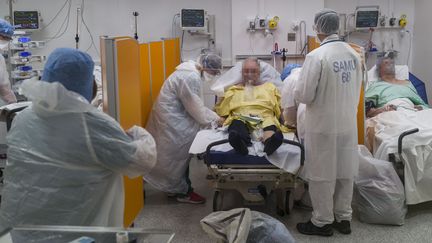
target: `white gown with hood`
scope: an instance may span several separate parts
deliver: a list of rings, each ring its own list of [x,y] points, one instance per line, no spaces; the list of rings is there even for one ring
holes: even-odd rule
[[[4,175],[4,184],[0,213],[0,229],[20,224],[35,225],[117,226],[123,226],[124,197],[122,176],[126,175],[132,178],[142,175],[151,170],[156,160],[155,143],[151,135],[142,128],[134,127],[126,134],[117,122],[107,115],[97,110],[89,104],[85,98],[76,93],[67,90],[59,83],[49,83],[41,81],[27,80],[22,85],[22,93],[33,102],[32,106],[24,110],[16,116],[7,137],[8,151],[8,160]]]

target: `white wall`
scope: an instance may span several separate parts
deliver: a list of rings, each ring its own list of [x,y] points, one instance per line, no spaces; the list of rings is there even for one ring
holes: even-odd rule
[[[412,70],[413,74],[422,80],[426,85],[428,97],[428,101],[432,103],[432,67],[431,63],[432,53],[432,46],[430,42],[432,39],[432,33],[429,20],[431,15],[432,5],[432,1],[428,0],[416,0],[415,3],[415,24],[414,28],[413,57],[413,66]]]
[[[402,12],[407,14],[409,23],[407,29],[412,33],[414,22],[414,1],[392,0],[258,0],[161,0],[156,1],[146,0],[84,0],[85,4],[84,18],[88,25],[94,38],[95,44],[99,47],[99,35],[133,35],[132,25],[133,21],[132,12],[137,10],[140,14],[139,19],[139,33],[140,41],[151,41],[158,40],[162,37],[172,37],[172,26],[173,16],[183,8],[204,8],[211,14],[216,14],[216,48],[221,49],[225,64],[229,64],[235,55],[244,54],[270,54],[274,46],[274,42],[278,43],[280,48],[287,48],[291,55],[299,52],[298,43],[287,42],[287,33],[292,32],[291,27],[293,21],[306,20],[307,34],[313,35],[312,26],[314,13],[325,7],[332,8],[339,12],[352,13],[357,5],[380,5],[382,12],[387,15],[393,14],[398,18]],[[26,10],[37,10],[41,11],[44,26],[51,20],[65,1],[61,0],[15,0],[15,9]],[[406,63],[409,51],[409,43],[410,35],[405,34],[402,38],[398,30],[376,31],[373,41],[378,45],[378,49],[382,49],[382,43],[389,43],[393,39],[395,49],[401,50],[398,63]],[[69,28],[62,37],[48,42],[47,47],[40,52],[48,55],[55,47],[75,47],[74,39],[76,24],[76,9],[81,5],[81,0],[71,0],[72,4],[70,14]],[[251,35],[246,31],[249,20],[254,18],[257,14],[264,17],[276,15],[280,17],[279,29],[275,31],[274,36],[264,37],[261,31]],[[185,59],[193,58],[199,54],[199,47],[207,47],[207,42],[206,38],[195,37],[185,34],[184,55]],[[55,34],[66,15],[66,8],[49,27],[33,34],[33,38],[37,40],[47,39]],[[80,48],[86,51],[91,44],[90,36],[82,25]],[[7,0],[0,0],[0,18],[8,14]],[[352,34],[351,40],[361,43],[367,39],[368,34]],[[88,51],[94,58],[99,59],[95,48],[92,48]],[[177,36],[181,33],[177,28]]]
[[[377,46],[378,51],[386,51],[390,49],[392,40],[393,40],[393,49],[400,51],[396,60],[397,64],[402,64],[412,66],[412,47],[411,50],[411,56],[410,53],[410,42],[412,38],[413,29],[414,27],[415,5],[414,1],[396,0],[324,0],[325,7],[332,9],[340,13],[344,13],[349,14],[354,13],[357,6],[363,6],[378,5],[380,8],[381,14],[388,16],[393,16],[398,19],[400,18],[401,14],[406,14],[408,17],[408,26],[404,29],[409,31],[409,33],[401,33],[400,29],[380,30],[376,30],[373,36],[372,40]],[[362,45],[369,39],[369,33],[354,33],[350,35],[349,41]],[[376,57],[372,55],[367,63],[369,67],[373,66],[376,60]],[[354,25],[354,19],[351,17],[351,25]]]
[[[250,54],[261,55],[269,55],[274,48],[274,42],[278,43],[279,49],[288,48],[288,54],[295,54],[300,52],[300,48],[296,48],[296,43],[288,42],[286,34],[294,32],[291,28],[294,21],[306,20],[307,34],[313,34],[312,29],[314,14],[324,7],[324,0],[311,0],[307,1],[297,0],[232,0],[232,57],[234,61],[235,55],[246,55]],[[264,37],[263,32],[259,31],[252,33],[247,32],[249,21],[254,19],[258,14],[259,17],[274,16],[279,16],[280,18],[278,29],[274,31],[274,38],[270,35]]]
[[[197,1],[191,0],[159,0],[155,1],[147,0],[85,0],[85,7],[84,18],[95,39],[96,44],[99,49],[99,36],[104,35],[120,36],[123,35],[133,36],[134,31],[132,27],[133,21],[132,11],[136,11],[140,13],[139,18],[138,33],[140,40],[145,42],[158,40],[162,37],[171,37],[173,16],[178,13],[183,8],[202,8],[208,11],[208,14],[216,14],[216,44],[218,48],[222,50],[223,58],[230,63],[231,51],[231,0],[216,0],[218,1],[204,0]],[[65,1],[61,0],[15,0],[14,8],[17,10],[39,10],[44,20],[42,26],[45,26],[55,15]],[[81,4],[81,0],[72,0],[69,28],[62,38],[50,41],[42,52],[44,54],[48,54],[54,49],[58,47],[75,47],[76,10]],[[56,21],[46,29],[33,34],[33,39],[40,40],[53,36],[60,26],[62,21],[66,16],[66,8]],[[207,47],[207,41],[203,38],[192,38],[186,33],[184,49],[188,50],[200,47]],[[80,49],[87,50],[91,43],[89,36],[83,25]],[[0,17],[8,16],[8,5],[6,0],[0,0]],[[199,50],[195,50],[191,52],[183,52],[186,58],[199,55]],[[96,59],[98,59],[96,50],[93,48],[88,51]],[[176,34],[180,34],[179,30]]]

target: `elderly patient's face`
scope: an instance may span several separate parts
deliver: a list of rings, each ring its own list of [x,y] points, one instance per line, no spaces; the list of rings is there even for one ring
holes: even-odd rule
[[[379,69],[381,76],[380,74],[381,78],[383,75],[394,75],[395,73],[395,68],[394,61],[390,59],[387,59],[383,60],[380,66],[380,71]]]
[[[243,82],[250,82],[250,84],[254,85],[258,84],[259,79],[260,75],[260,69],[259,64],[254,61],[245,61],[242,68],[242,74]]]

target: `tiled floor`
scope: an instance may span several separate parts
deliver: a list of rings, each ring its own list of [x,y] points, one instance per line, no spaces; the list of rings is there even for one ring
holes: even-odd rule
[[[199,223],[201,219],[212,212],[212,198],[213,192],[205,178],[207,170],[202,161],[192,160],[191,165],[191,179],[196,192],[200,193],[208,199],[207,203],[202,205],[196,205],[177,203],[175,200],[167,198],[165,194],[154,189],[146,184],[146,196],[144,209],[137,219],[136,224],[138,227],[167,229],[175,232],[174,242],[185,242],[189,243],[200,242],[204,242],[208,243],[217,241],[210,238],[201,228]],[[317,242],[321,243],[328,242],[390,242],[394,243],[399,242],[432,242],[432,203],[428,203],[414,206],[409,208],[408,214],[404,226],[386,226],[365,224],[360,222],[355,215],[352,224],[353,233],[350,235],[342,235],[338,233],[329,238],[313,236],[305,236],[298,233],[295,228],[296,223],[310,219],[310,212],[296,208],[290,215],[283,217],[276,216],[274,208],[274,203],[271,199],[266,206],[260,206],[252,209],[266,213],[282,221],[298,242]],[[241,207],[242,200],[240,196],[234,193],[229,193],[225,196],[224,205],[228,208]]]

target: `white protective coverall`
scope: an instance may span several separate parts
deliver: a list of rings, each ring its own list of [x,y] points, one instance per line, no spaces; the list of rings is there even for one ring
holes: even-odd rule
[[[176,71],[166,80],[162,87],[157,100],[154,105],[146,127],[148,131],[152,134],[156,142],[158,156],[156,165],[150,173],[144,176],[145,180],[155,187],[164,192],[184,194],[188,193],[189,186],[186,181],[185,173],[189,165],[189,156],[188,151],[197,133],[202,126],[207,126],[220,118],[217,114],[205,106],[200,96],[202,87],[202,79],[194,61],[189,61],[183,63],[176,67]]]
[[[143,129],[135,126],[126,133],[115,120],[91,106],[85,98],[74,92],[68,91],[59,82],[51,83],[33,80],[25,80],[21,86],[23,94],[33,102],[32,106],[19,113],[15,118],[7,137],[8,151],[8,158],[5,174],[0,213],[0,229],[20,224],[35,225],[115,226],[120,228],[123,224],[124,201],[123,174],[131,178],[140,176],[151,170],[156,161],[155,143],[150,134]]]
[[[299,80],[295,88],[295,97],[297,101],[306,104],[305,125],[305,146],[306,154],[305,171],[309,184],[310,195],[314,209],[311,220],[313,224],[319,227],[333,222],[335,214],[337,222],[344,220],[351,220],[352,213],[351,206],[354,176],[358,169],[357,138],[357,126],[356,117],[362,79],[361,59],[359,54],[346,43],[339,41],[338,36],[334,34],[327,37],[319,47],[307,55]]]
[[[11,89],[11,86],[8,74],[4,57],[0,53],[0,102],[0,106],[1,106],[17,102],[16,96],[15,95]]]
[[[296,101],[294,97],[294,93],[296,84],[297,83],[302,69],[300,68],[296,68],[291,71],[290,75],[285,78],[283,88],[282,86],[281,101],[281,105],[283,110],[284,118],[288,117],[288,121],[289,125],[295,124],[296,126],[298,136],[301,142],[304,140],[304,135],[305,131],[304,126],[305,109],[305,105]]]

